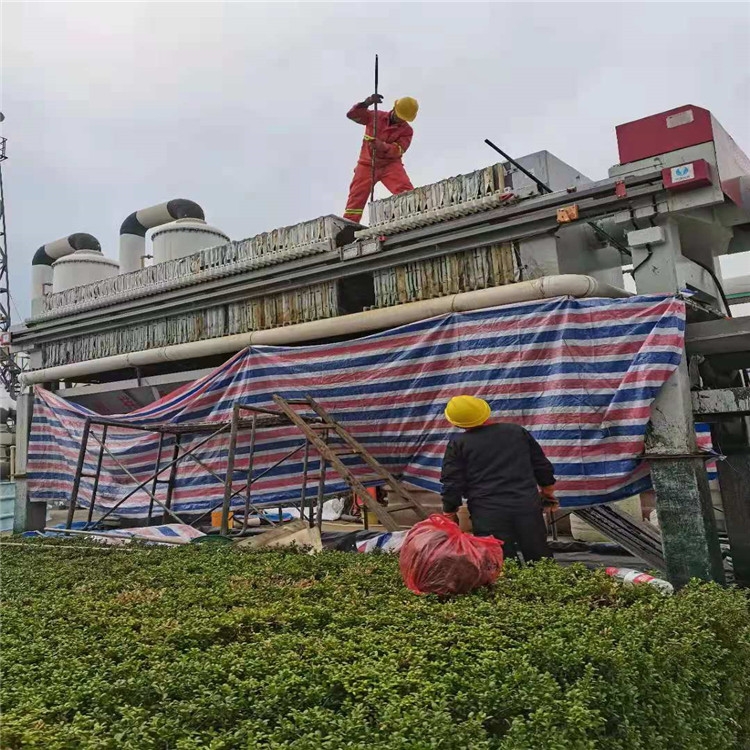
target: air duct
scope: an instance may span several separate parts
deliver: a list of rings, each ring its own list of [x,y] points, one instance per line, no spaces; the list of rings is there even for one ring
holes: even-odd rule
[[[82,249],[101,253],[101,245],[95,237],[86,233],[76,233],[67,237],[59,239],[44,245],[37,250],[32,261],[32,292],[31,297],[32,319],[43,312],[42,300],[45,295],[51,291],[53,279],[52,263],[65,256],[70,255]]]
[[[120,245],[119,249],[120,273],[128,273],[142,269],[142,260],[146,254],[146,244],[145,237],[148,230],[171,222],[178,219],[205,219],[204,210],[196,203],[186,199],[175,199],[170,201],[139,210],[129,215],[122,224],[120,230]]]

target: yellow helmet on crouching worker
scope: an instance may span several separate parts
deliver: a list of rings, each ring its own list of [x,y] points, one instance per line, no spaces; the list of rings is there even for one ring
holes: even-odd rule
[[[460,395],[450,399],[445,410],[445,417],[454,426],[465,429],[475,428],[485,423],[491,415],[491,409],[488,403],[482,399],[467,395]]]
[[[403,97],[396,100],[394,104],[394,111],[397,117],[408,122],[413,122],[416,118],[419,107],[417,100],[411,97]]]

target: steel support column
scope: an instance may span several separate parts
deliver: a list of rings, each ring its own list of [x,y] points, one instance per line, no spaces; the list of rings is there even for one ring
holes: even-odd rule
[[[16,490],[13,531],[17,533],[28,531],[40,530],[44,528],[47,508],[46,502],[32,502],[28,490],[27,467],[29,438],[33,411],[34,392],[27,392],[18,396],[16,411],[16,472],[15,476]]]
[[[652,454],[651,471],[669,581],[676,587],[683,586],[693,577],[724,582],[723,567],[705,466],[698,454],[687,365],[685,357],[662,388],[652,406],[651,421],[646,440],[646,454]],[[676,293],[680,290],[676,266],[682,260],[677,223],[674,218],[667,218],[663,225],[664,241],[634,251],[633,257],[635,282],[638,293]]]
[[[719,421],[712,426],[712,433],[715,444],[726,458],[717,463],[718,475],[734,573],[734,581],[741,586],[750,586],[750,447],[748,421],[745,417]]]

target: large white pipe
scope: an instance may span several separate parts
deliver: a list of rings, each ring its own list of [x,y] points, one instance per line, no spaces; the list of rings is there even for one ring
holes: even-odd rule
[[[139,270],[143,267],[143,259],[146,255],[146,234],[148,230],[171,222],[178,219],[189,218],[204,220],[205,216],[202,208],[195,202],[185,199],[175,199],[170,201],[155,205],[132,213],[123,221],[120,230],[120,239],[119,258],[121,274],[133,272]]]
[[[468,292],[288,326],[233,335],[135,352],[42,369],[22,374],[20,379],[24,385],[81,377],[103,372],[216,355],[233,353],[252,345],[286,345],[347,335],[353,335],[391,328],[453,312],[463,312],[502,305],[567,296],[576,297],[628,297],[630,292],[599,282],[591,276],[571,275],[547,276],[539,279]]]
[[[32,285],[31,298],[32,318],[43,313],[43,298],[52,289],[53,277],[52,265],[58,260],[79,250],[90,250],[96,252],[101,252],[100,242],[93,236],[87,233],[76,233],[43,245],[36,252],[32,260]]]

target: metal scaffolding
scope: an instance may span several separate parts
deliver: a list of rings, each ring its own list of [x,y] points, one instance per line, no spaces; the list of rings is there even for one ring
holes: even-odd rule
[[[142,490],[150,497],[147,524],[152,522],[156,505],[162,509],[162,524],[169,519],[195,526],[217,509],[222,508],[221,534],[229,534],[230,513],[235,497],[244,496],[243,519],[238,534],[245,534],[251,515],[261,516],[267,507],[278,507],[281,521],[283,507],[296,507],[302,519],[321,527],[328,465],[334,469],[387,529],[394,530],[400,526],[391,514],[409,509],[421,519],[427,518],[427,513],[417,500],[319,404],[311,399],[287,400],[274,395],[277,408],[271,409],[234,403],[230,420],[201,423],[162,423],[134,424],[128,421],[91,416],[85,419],[65,528],[71,529],[79,497],[82,478],[94,480],[84,530],[94,522],[93,516],[103,463],[106,454],[135,485],[95,522],[100,523],[111,515],[131,497]],[[174,491],[180,465],[191,459],[224,487],[223,498],[196,518],[182,518],[172,508]],[[106,445],[111,428],[158,434],[158,445],[153,471],[140,481]],[[304,454],[300,496],[293,500],[253,502],[252,487],[263,477],[300,452]],[[301,442],[272,465],[254,474],[256,441],[259,430],[294,425],[301,431]],[[226,472],[222,477],[195,454],[197,450],[218,436],[228,433],[228,455]],[[393,506],[383,507],[368,493],[365,483],[385,484],[398,501]],[[371,470],[368,478],[358,479],[340,459],[346,455],[359,457]],[[247,466],[241,470],[237,465],[238,442],[242,429],[251,431]],[[320,458],[317,494],[309,495],[311,448]],[[92,440],[97,446],[95,471],[86,472],[86,457]],[[235,475],[239,470],[245,474],[246,480],[239,489],[235,489]],[[166,495],[163,502],[156,496],[159,484],[166,484]],[[187,437],[204,436],[195,444],[187,445]],[[313,413],[301,414],[297,409],[301,406]],[[102,428],[96,435],[95,427]]]

